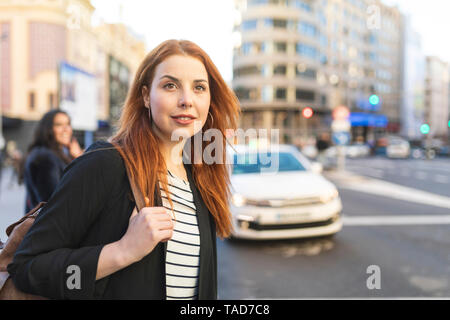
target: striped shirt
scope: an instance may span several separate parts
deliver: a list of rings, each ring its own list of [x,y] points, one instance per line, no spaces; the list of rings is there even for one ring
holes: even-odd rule
[[[166,294],[168,300],[180,299],[185,300],[191,300],[198,299],[198,291],[200,248],[200,238],[196,210],[191,189],[189,183],[175,176],[168,170],[168,188],[174,208],[174,212],[176,219],[173,237],[167,242],[166,269]],[[161,194],[163,205],[166,209],[171,209],[167,196],[161,186]]]

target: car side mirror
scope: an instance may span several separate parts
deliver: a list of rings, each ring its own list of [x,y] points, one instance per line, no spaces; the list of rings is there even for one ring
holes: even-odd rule
[[[312,162],[311,165],[311,171],[315,173],[320,174],[323,172],[323,165],[321,163],[317,162]]]

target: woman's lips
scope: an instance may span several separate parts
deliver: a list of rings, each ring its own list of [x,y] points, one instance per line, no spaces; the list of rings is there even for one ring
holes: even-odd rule
[[[173,116],[174,117],[170,117],[177,123],[183,125],[187,125],[193,123],[195,120],[195,118],[191,117],[183,116],[179,117]]]

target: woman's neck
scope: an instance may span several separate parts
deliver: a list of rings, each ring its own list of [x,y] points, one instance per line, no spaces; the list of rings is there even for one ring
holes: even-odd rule
[[[178,143],[172,142],[174,143],[166,143],[162,144],[161,149],[160,149],[166,165],[166,168],[172,173],[177,176],[183,179],[186,179],[186,174],[182,159],[183,151],[184,144]]]

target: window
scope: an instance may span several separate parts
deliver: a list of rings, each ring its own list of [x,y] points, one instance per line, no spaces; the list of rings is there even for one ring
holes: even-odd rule
[[[34,110],[35,108],[35,94],[34,92],[30,92],[29,95],[29,108],[30,110]]]
[[[242,29],[245,30],[252,30],[257,28],[257,20],[255,19],[251,20],[244,20],[242,24]]]
[[[315,38],[318,33],[318,32],[317,28],[313,25],[309,23],[305,22],[300,22],[298,25],[298,30],[301,34]]]
[[[275,42],[275,52],[284,53],[287,51],[287,43],[285,42]]]
[[[239,87],[235,89],[236,96],[237,96],[239,100],[258,100],[260,91],[256,88],[251,88]]]
[[[239,76],[258,75],[262,73],[262,70],[260,66],[253,65],[251,66],[247,66],[234,69],[234,76],[239,77]]]
[[[276,75],[286,75],[287,73],[287,66],[285,65],[275,65],[274,67],[273,74]]]
[[[243,55],[247,55],[251,53],[252,44],[248,42],[246,42],[242,44],[241,48],[241,52]]]
[[[293,5],[294,7],[302,10],[308,12],[312,12],[312,6],[310,4],[303,0],[292,0]]]
[[[287,89],[285,88],[277,88],[275,91],[275,98],[278,100],[286,100],[287,94]]]
[[[274,29],[275,28],[281,28],[286,29],[287,27],[287,20],[278,19],[274,19],[273,22]]]
[[[313,91],[308,90],[296,89],[296,100],[314,101],[315,99],[315,92]]]
[[[315,60],[318,58],[318,52],[316,48],[306,44],[298,43],[296,46],[296,52],[301,55]]]
[[[313,69],[307,68],[303,70],[298,68],[296,68],[296,75],[299,77],[311,79],[316,79],[317,75],[317,73],[315,69]]]
[[[267,18],[265,19],[264,20],[264,25],[265,27],[274,28],[278,28],[287,29],[288,25],[288,21],[284,19],[277,19]]]

